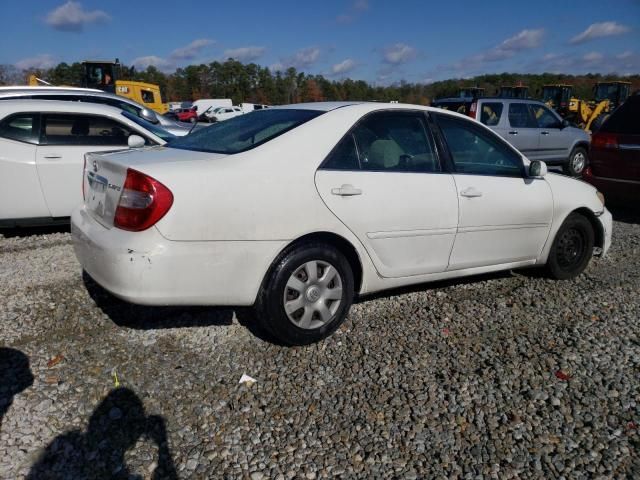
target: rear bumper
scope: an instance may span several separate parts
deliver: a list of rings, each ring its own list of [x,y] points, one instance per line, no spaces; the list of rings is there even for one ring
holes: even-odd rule
[[[94,220],[82,206],[72,213],[71,228],[75,253],[84,270],[100,285],[118,297],[133,303],[148,305],[227,305],[240,306],[253,304],[262,280],[272,261],[285,245],[286,241],[227,241],[187,242],[166,240],[155,227],[142,232],[128,232],[115,228],[107,229]]]

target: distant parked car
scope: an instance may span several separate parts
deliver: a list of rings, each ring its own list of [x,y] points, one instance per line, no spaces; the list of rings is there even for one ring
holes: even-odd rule
[[[603,192],[609,202],[636,208],[640,208],[640,95],[637,94],[628,98],[625,103],[615,110],[603,124],[599,130],[593,134],[591,144],[590,164],[584,171],[583,178]]]
[[[557,165],[562,166],[564,173],[571,176],[580,176],[588,163],[589,135],[583,130],[572,125],[543,103],[535,100],[485,97],[470,102],[466,99],[447,99],[447,101],[434,102],[434,106],[456,111],[467,115],[481,122],[499,134],[531,160],[540,160],[549,165]]]
[[[179,136],[188,134],[191,130],[191,125],[179,122],[176,117],[163,116],[128,98],[99,90],[71,87],[51,87],[41,86],[33,87],[25,86],[23,87],[0,87],[0,100],[25,99],[77,101],[109,105],[137,115],[153,124],[157,124],[174,135]]]
[[[129,112],[113,107],[94,103],[41,100],[7,100],[0,102],[0,225],[8,226],[57,223],[68,219],[74,207],[82,202],[82,190],[77,186],[81,180],[85,153],[99,151],[112,151],[147,145],[162,145],[175,136]]]
[[[337,102],[301,104],[266,109],[220,122],[161,147],[126,153],[87,155],[84,204],[73,212],[72,225],[75,252],[83,268],[102,286],[124,300],[151,305],[256,305],[258,320],[280,340],[290,344],[308,344],[330,335],[345,320],[354,296],[406,285],[528,266],[546,266],[551,277],[564,280],[582,273],[596,248],[601,255],[610,247],[612,219],[595,187],[558,174],[547,174],[544,162],[530,161],[490,129],[464,116],[415,105]],[[96,177],[115,188],[102,188]]]
[[[182,122],[196,123],[198,120],[198,115],[197,108],[192,107],[190,108],[183,108],[175,110],[171,113],[175,115],[178,120]]]
[[[244,114],[243,110],[239,107],[219,107],[206,114],[212,122],[218,122],[226,120]]]

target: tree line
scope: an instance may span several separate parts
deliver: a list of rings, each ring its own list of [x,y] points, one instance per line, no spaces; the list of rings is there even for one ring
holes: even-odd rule
[[[376,85],[360,80],[345,79],[333,80],[320,75],[312,75],[289,68],[284,71],[274,71],[253,63],[244,64],[234,59],[178,68],[173,73],[162,72],[152,65],[142,71],[125,65],[121,70],[121,79],[141,81],[159,85],[165,101],[182,101],[203,98],[231,98],[234,103],[248,102],[274,105],[303,102],[352,100],[428,104],[435,98],[455,96],[460,88],[472,86],[483,87],[487,95],[494,95],[501,86],[522,84],[529,86],[530,97],[538,98],[543,85],[560,83],[574,85],[573,95],[587,100],[593,97],[592,86],[599,81],[623,80],[632,82],[632,92],[640,90],[640,74],[623,77],[614,74],[608,75],[597,74],[575,75],[547,73],[535,74],[502,73],[482,75],[466,79],[448,79],[427,84],[402,81],[386,86]],[[0,65],[0,85],[26,84],[31,73],[55,85],[80,86],[82,78],[82,65],[76,62],[72,64],[62,63],[48,69],[19,70],[12,66]]]

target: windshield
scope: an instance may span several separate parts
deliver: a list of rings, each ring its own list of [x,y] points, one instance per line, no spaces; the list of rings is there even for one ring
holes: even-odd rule
[[[138,116],[131,113],[127,111],[123,111],[121,114],[130,120],[146,129],[167,142],[169,142],[177,137],[161,127],[157,125],[151,123]]]
[[[614,84],[601,84],[597,86],[596,93],[596,101],[601,101],[607,99],[613,102],[617,102],[618,85]]]
[[[169,146],[175,148],[215,153],[234,154],[254,148],[288,131],[293,129],[323,113],[322,111],[289,109],[269,109],[238,116],[202,129],[186,136],[175,139]]]

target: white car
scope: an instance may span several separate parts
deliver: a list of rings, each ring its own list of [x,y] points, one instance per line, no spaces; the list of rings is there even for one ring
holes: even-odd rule
[[[239,107],[219,107],[210,112],[206,114],[211,121],[216,122],[224,121],[237,116],[244,114],[243,110]]]
[[[551,276],[562,280],[582,273],[594,252],[604,255],[611,243],[612,218],[599,191],[579,180],[547,173],[545,163],[530,161],[484,125],[458,114],[414,105],[370,103],[314,103],[272,108],[244,115],[181,138],[164,147],[87,157],[84,204],[72,214],[72,231],[77,258],[91,277],[118,297],[136,303],[152,305],[256,305],[259,320],[280,340],[289,344],[308,344],[329,335],[343,322],[355,294],[365,294],[404,285],[545,264]]]
[[[62,101],[21,99],[0,101],[0,226],[19,226],[54,223],[68,220],[73,209],[82,202],[82,192],[80,188],[85,153],[95,151],[110,151],[148,145],[164,145],[173,135],[133,114],[110,106],[91,103]]]

